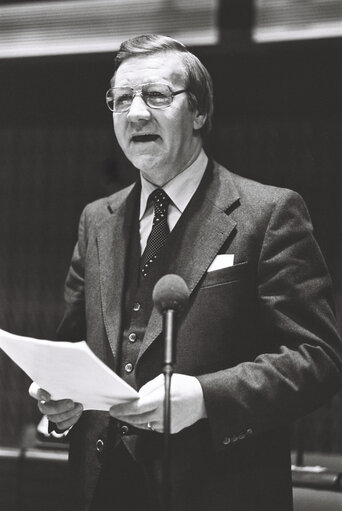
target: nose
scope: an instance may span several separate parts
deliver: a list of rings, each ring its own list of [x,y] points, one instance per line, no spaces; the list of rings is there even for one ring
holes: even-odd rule
[[[142,97],[138,94],[136,94],[133,98],[132,102],[127,114],[127,119],[132,122],[134,122],[142,120],[149,120],[151,116],[151,115],[150,111]]]

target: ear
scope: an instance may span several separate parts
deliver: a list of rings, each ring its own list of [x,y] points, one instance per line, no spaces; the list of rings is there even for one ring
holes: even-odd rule
[[[207,118],[207,114],[201,114],[196,110],[194,113],[193,122],[193,126],[194,130],[200,130],[203,126],[204,125]]]

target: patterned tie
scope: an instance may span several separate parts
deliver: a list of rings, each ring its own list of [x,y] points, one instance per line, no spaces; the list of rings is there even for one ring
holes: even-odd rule
[[[144,252],[141,259],[141,271],[144,277],[146,277],[150,267],[157,258],[158,253],[165,243],[170,231],[167,222],[167,212],[170,201],[170,199],[163,189],[159,188],[151,192],[149,199],[153,200],[154,210],[154,215],[152,227]]]

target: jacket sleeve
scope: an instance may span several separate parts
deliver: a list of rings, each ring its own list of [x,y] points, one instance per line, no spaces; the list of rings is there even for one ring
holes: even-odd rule
[[[62,320],[58,328],[57,333],[58,340],[67,341],[78,341],[86,339],[85,299],[84,294],[86,238],[86,214],[87,208],[85,208],[80,219],[78,233],[78,241],[74,249],[71,262],[65,284],[64,296],[65,302],[65,312]]]
[[[86,244],[85,239],[86,208],[82,213],[79,224],[78,235],[78,241],[75,247],[66,280],[64,293],[65,305],[65,312],[62,320],[57,330],[57,339],[61,341],[74,342],[80,341],[86,339],[86,325],[85,310],[84,287],[84,268],[85,248]],[[48,421],[47,435],[51,435],[65,437],[72,428],[63,431],[58,430],[55,423]]]
[[[292,421],[320,406],[341,387],[342,347],[338,334],[333,310],[331,282],[325,263],[313,235],[311,222],[305,204],[298,194],[285,190],[280,199],[275,203],[266,228],[259,259],[257,272],[258,290],[259,327],[256,335],[267,336],[270,349],[253,360],[222,371],[198,377],[202,387],[214,444],[219,449],[244,438],[287,425]]]

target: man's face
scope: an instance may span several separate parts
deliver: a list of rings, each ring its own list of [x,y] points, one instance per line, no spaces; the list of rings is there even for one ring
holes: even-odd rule
[[[196,111],[191,111],[186,93],[181,93],[173,98],[171,105],[162,110],[148,107],[141,96],[135,96],[129,110],[123,113],[113,113],[114,129],[118,141],[125,154],[135,167],[139,169],[147,180],[159,186],[165,184],[191,164],[197,156],[202,144],[199,131],[205,120],[205,116],[201,115]],[[153,55],[129,58],[121,64],[115,75],[115,87],[127,86],[135,88],[147,83],[156,82],[168,84],[173,92],[186,88],[185,69],[179,54],[175,52],[162,52]]]

